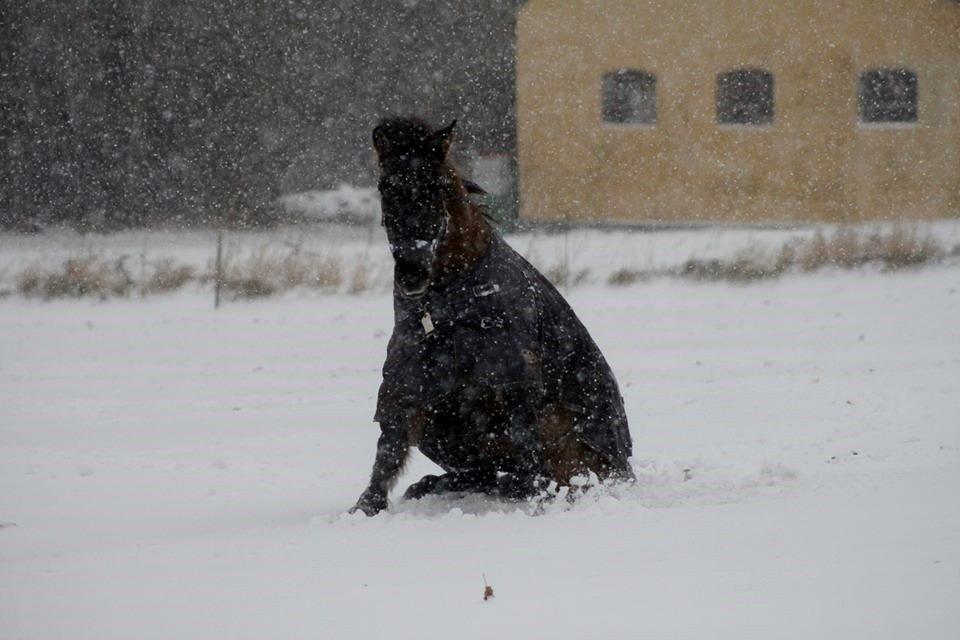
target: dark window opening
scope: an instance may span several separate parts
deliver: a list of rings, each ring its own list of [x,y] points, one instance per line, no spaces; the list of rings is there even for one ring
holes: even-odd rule
[[[763,125],[772,124],[774,117],[774,79],[772,74],[764,70],[752,69],[741,69],[719,74],[717,78],[717,121],[721,124],[754,125]]]
[[[623,69],[604,74],[602,84],[602,114],[604,122],[631,124],[655,124],[657,116],[656,101],[656,76],[642,71]]]
[[[860,121],[865,123],[916,122],[918,118],[918,83],[916,73],[906,69],[874,69],[861,73],[859,81],[859,111]]]

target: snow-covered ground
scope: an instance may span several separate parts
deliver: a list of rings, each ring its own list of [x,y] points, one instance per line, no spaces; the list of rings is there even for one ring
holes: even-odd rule
[[[616,288],[595,284],[571,289],[570,300],[604,350],[620,381],[633,431],[637,485],[596,490],[571,507],[560,501],[534,517],[528,508],[472,498],[401,503],[373,519],[345,515],[367,481],[378,431],[371,419],[391,317],[388,294],[288,296],[212,308],[208,293],[193,290],[141,300],[40,302],[11,297],[0,301],[0,591],[0,638],[485,638],[790,638],[951,639],[960,630],[960,267],[936,266],[895,274],[828,271],[743,286],[665,280]],[[644,263],[707,256],[696,247],[723,245],[731,232],[675,232],[678,236],[619,234],[574,253],[595,271],[621,254]],[[42,253],[27,240],[4,239],[7,267]],[[431,463],[416,457],[398,489],[430,470]],[[193,244],[198,261],[210,246],[205,238]],[[483,602],[484,573],[496,596]],[[563,240],[541,237],[541,247],[559,247]],[[171,235],[179,256],[192,251]]]

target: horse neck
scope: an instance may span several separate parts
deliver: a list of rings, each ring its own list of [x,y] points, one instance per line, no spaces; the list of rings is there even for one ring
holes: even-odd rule
[[[491,241],[491,230],[489,224],[484,218],[478,207],[467,199],[467,193],[458,177],[455,181],[457,196],[447,201],[449,217],[446,237],[438,249],[436,267],[436,279],[443,284],[449,282],[470,271],[485,254]]]

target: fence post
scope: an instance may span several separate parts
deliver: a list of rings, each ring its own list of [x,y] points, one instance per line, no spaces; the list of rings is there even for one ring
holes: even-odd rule
[[[215,264],[215,309],[218,309],[220,305],[221,293],[221,289],[223,280],[222,259],[223,231],[219,231],[217,238],[217,246]]]

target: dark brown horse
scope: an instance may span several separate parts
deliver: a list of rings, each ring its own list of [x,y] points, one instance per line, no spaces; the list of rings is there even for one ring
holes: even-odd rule
[[[385,228],[395,262],[394,281],[395,326],[389,343],[375,418],[381,429],[371,481],[354,508],[372,516],[387,507],[387,494],[405,462],[410,446],[416,446],[447,473],[423,478],[406,490],[405,499],[450,492],[479,492],[510,499],[523,499],[540,494],[552,480],[565,486],[573,476],[594,472],[600,479],[633,477],[628,461],[632,446],[621,396],[611,370],[589,334],[554,287],[499,236],[468,196],[480,188],[462,180],[448,158],[455,123],[436,131],[417,118],[387,118],[372,131],[381,173],[379,187]]]

